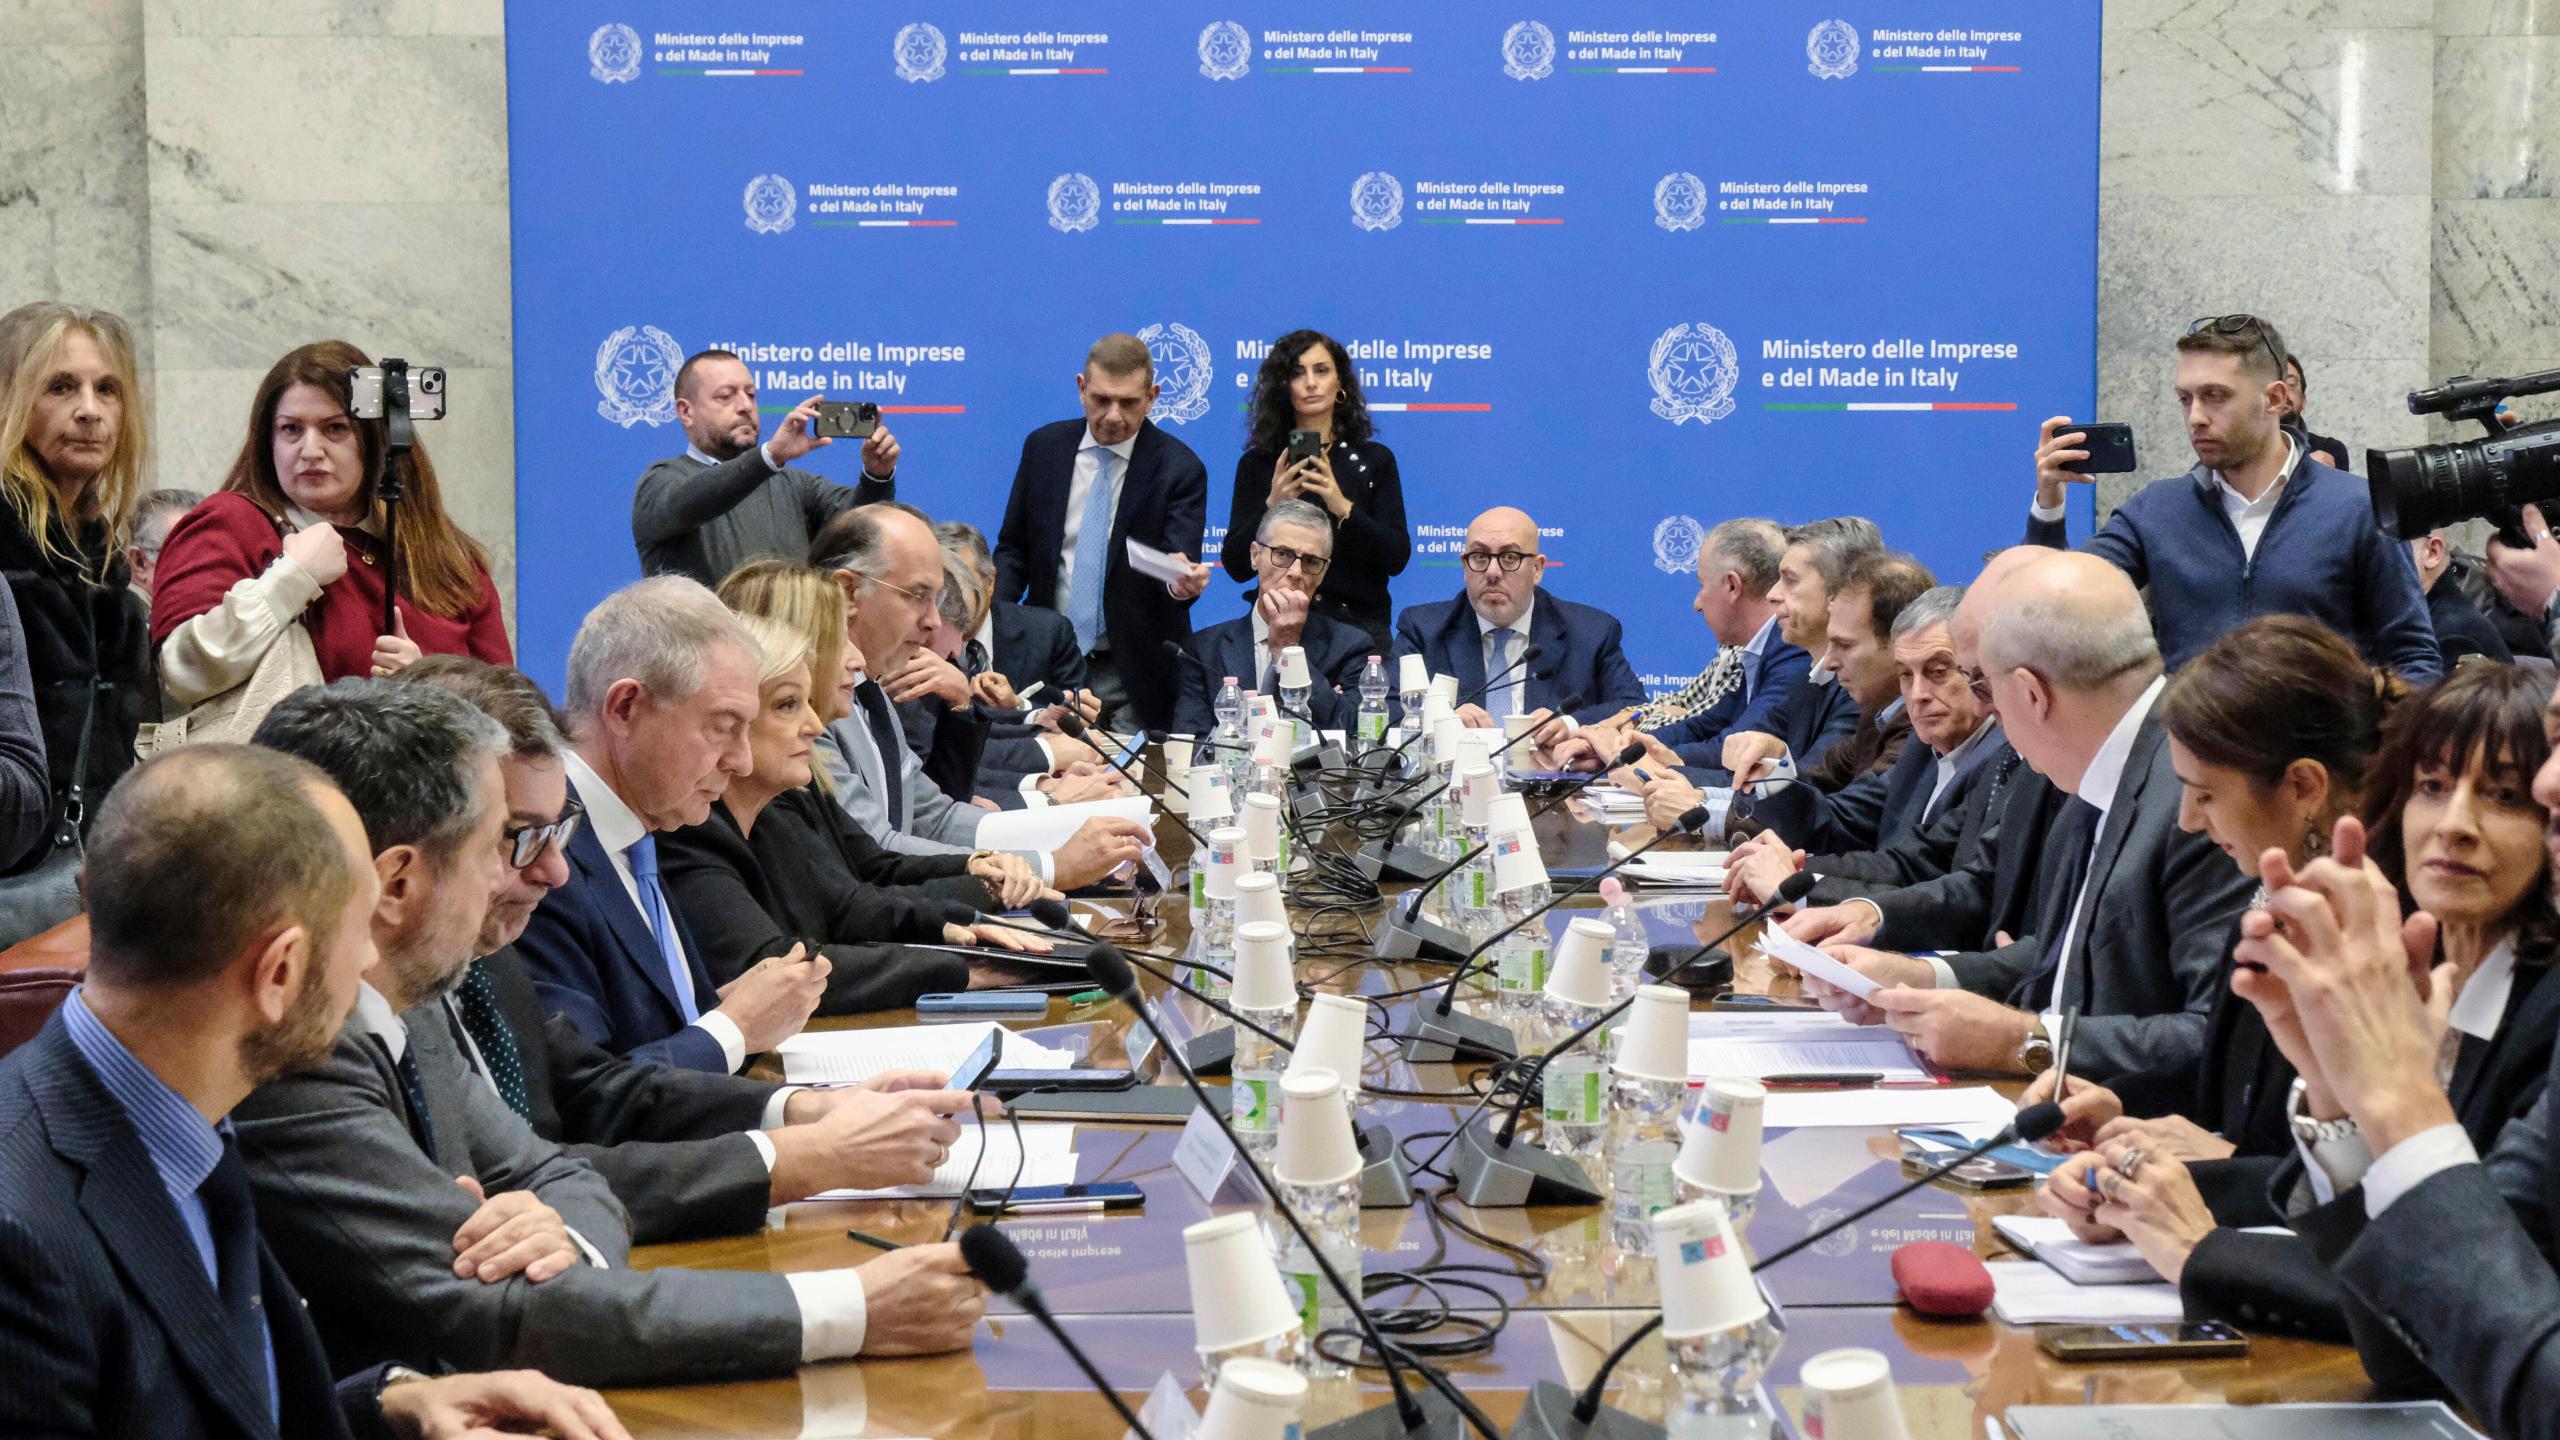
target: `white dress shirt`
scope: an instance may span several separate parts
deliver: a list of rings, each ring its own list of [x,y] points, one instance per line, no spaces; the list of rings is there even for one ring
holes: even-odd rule
[[[2289,432],[2281,431],[2287,447],[2287,457],[2276,477],[2255,501],[2248,500],[2229,484],[2221,471],[2211,471],[2225,513],[2237,532],[2247,560],[2253,561],[2255,548],[2286,486],[2298,467],[2303,453]],[[2060,505],[2049,507],[2031,502],[2030,517],[2039,522],[2053,522],[2064,518],[2067,507]]]
[[[2166,686],[2166,675],[2155,678],[2118,721],[2092,757],[2073,793],[2100,812],[2092,833],[2090,854],[2083,859],[2083,868],[2071,913],[2062,936],[2052,993],[2045,1019],[2049,1031],[2057,1029],[2065,997],[2073,943],[2086,917],[2089,903],[2096,838],[2103,833],[2138,731]]]
[[[1112,506],[1114,515],[1124,491],[1135,438],[1108,447],[1099,444],[1088,425],[1074,460],[1060,541],[1060,564],[1053,606],[1063,613],[1067,606],[1074,579],[1077,546],[1085,512],[1101,464],[1098,451],[1106,450],[1116,457],[1112,478]]]
[[[1773,613],[1741,647],[1744,657],[1740,667],[1740,681],[1744,703],[1749,704],[1756,691],[1758,676],[1758,663],[1765,654],[1770,643],[1778,637],[1778,619]]]
[[[1495,624],[1480,612],[1475,612],[1485,664],[1484,673],[1489,681],[1506,664],[1516,665],[1529,642],[1537,597],[1533,588],[1519,617],[1507,627]],[[1528,678],[1528,667],[1522,666],[1513,670],[1507,678],[1487,688],[1478,702],[1489,714],[1526,713],[1525,684]],[[1515,633],[1507,655],[1498,662],[1492,637],[1503,628]],[[1507,710],[1497,710],[1497,698],[1506,694],[1511,697]]]
[[[1984,743],[1985,738],[1997,730],[1997,717],[1988,717],[1979,723],[1976,730],[1953,749],[1936,757],[1932,788],[1921,813],[1926,815],[1935,808],[1944,792],[1952,783],[1965,759]]]
[[[646,924],[647,910],[625,851],[649,832],[644,823],[573,749],[561,752],[569,777],[587,813],[587,823],[612,866],[634,908]],[[719,1043],[729,1072],[734,1074],[748,1058],[745,1037],[735,1021],[716,1009],[718,996],[695,996],[702,1009],[694,1023]],[[671,941],[682,951],[682,934],[671,932]]]

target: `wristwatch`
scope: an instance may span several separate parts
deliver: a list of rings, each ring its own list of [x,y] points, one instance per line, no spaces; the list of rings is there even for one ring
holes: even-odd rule
[[[2288,1124],[2297,1138],[2306,1145],[2316,1146],[2360,1135],[2360,1126],[2351,1116],[2328,1120],[2313,1119],[2306,1114],[2307,1083],[2297,1076],[2290,1089],[2286,1109]]]
[[[2040,1074],[2053,1067],[2055,1056],[2053,1043],[2042,1016],[2031,1017],[2030,1031],[2018,1051],[2018,1063],[2029,1075]]]

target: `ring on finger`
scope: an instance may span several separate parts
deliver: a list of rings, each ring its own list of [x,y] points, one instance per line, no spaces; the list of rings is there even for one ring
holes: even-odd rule
[[[2110,1201],[2115,1199],[2117,1190],[2122,1182],[2123,1177],[2121,1171],[2109,1170],[2099,1174],[2098,1187],[2103,1197]]]
[[[2134,1178],[2139,1168],[2146,1158],[2146,1151],[2138,1145],[2126,1148],[2120,1161],[2116,1162],[2116,1168],[2125,1179],[2130,1180]]]

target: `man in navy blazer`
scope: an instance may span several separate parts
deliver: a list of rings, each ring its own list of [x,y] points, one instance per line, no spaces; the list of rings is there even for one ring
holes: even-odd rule
[[[1621,622],[1601,610],[1541,592],[1545,563],[1535,522],[1518,508],[1498,507],[1480,514],[1468,527],[1461,556],[1464,592],[1455,599],[1409,606],[1397,619],[1395,655],[1420,654],[1432,672],[1458,679],[1459,717],[1471,726],[1498,725],[1507,714],[1546,712],[1591,722],[1645,702],[1643,685],[1623,654]],[[1538,648],[1536,660],[1521,663],[1527,646]]]
[[[1317,729],[1351,729],[1357,721],[1358,684],[1373,646],[1365,632],[1313,610],[1313,600],[1330,561],[1334,530],[1324,511],[1309,502],[1291,499],[1266,510],[1250,545],[1258,582],[1246,615],[1194,632],[1188,646],[1200,664],[1183,666],[1182,694],[1173,725],[1174,731],[1204,738],[1215,729],[1214,699],[1226,676],[1235,676],[1243,688],[1278,695],[1281,653],[1293,645],[1304,648],[1311,683],[1310,718]]]
[[[315,767],[266,750],[204,744],[137,767],[104,800],[88,845],[90,963],[85,980],[36,1038],[0,1063],[0,1435],[136,1435],[211,1440],[438,1434],[523,1423],[628,1439],[600,1398],[526,1372],[425,1379],[385,1364],[336,1382],[298,1294],[262,1238],[228,1113],[263,1081],[329,1055],[373,956],[369,921],[379,893],[365,828],[347,801]]]
[[[1134,336],[1114,333],[1094,343],[1076,380],[1084,416],[1039,427],[1026,438],[998,536],[996,599],[1056,609],[1072,623],[1087,666],[1087,684],[1104,700],[1104,722],[1117,728],[1170,726],[1178,695],[1178,679],[1162,645],[1189,636],[1189,606],[1208,584],[1209,568],[1193,559],[1201,551],[1207,490],[1206,470],[1194,452],[1146,418],[1159,392],[1147,347]],[[1131,539],[1169,554],[1187,568],[1179,581],[1164,582],[1134,570],[1126,552]]]
[[[654,834],[702,822],[731,779],[752,769],[747,730],[759,710],[759,664],[753,639],[711,592],[688,578],[665,576],[639,582],[611,595],[585,617],[571,646],[565,696],[573,747],[562,756],[586,820],[567,847],[572,877],[537,910],[517,946],[544,1003],[608,1051],[648,1061],[724,1073],[800,1030],[823,995],[828,961],[799,951],[761,961],[722,991],[715,988],[686,927],[659,882]]]

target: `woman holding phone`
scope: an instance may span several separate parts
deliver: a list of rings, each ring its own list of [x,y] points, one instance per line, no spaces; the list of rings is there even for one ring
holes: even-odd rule
[[[1367,632],[1378,655],[1391,654],[1392,603],[1387,582],[1406,568],[1412,553],[1396,457],[1375,437],[1356,374],[1341,343],[1317,331],[1302,328],[1278,339],[1261,364],[1254,391],[1249,438],[1238,465],[1222,563],[1233,578],[1249,584],[1256,574],[1248,540],[1256,533],[1266,508],[1293,497],[1318,505],[1332,517],[1335,529],[1333,553],[1314,601],[1314,610]]]

